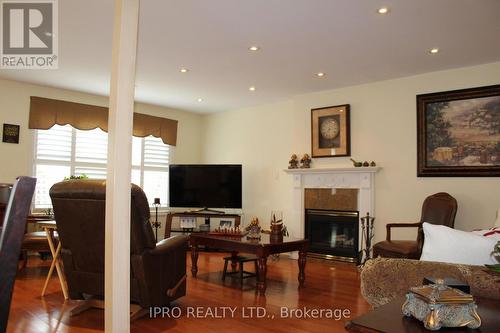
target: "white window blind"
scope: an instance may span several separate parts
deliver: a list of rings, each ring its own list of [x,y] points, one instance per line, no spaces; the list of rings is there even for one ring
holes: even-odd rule
[[[37,179],[37,184],[35,192],[35,209],[42,209],[52,207],[49,195],[49,190],[52,185],[72,175],[79,176],[85,175],[92,179],[106,179],[107,147],[107,133],[99,129],[84,131],[73,128],[69,125],[63,126],[56,125],[48,130],[37,130],[35,146],[35,175]],[[170,146],[164,144],[161,139],[150,136],[145,138],[133,137],[132,154],[132,168],[131,181],[143,188],[151,206],[155,198],[160,198],[162,206],[166,206],[168,199],[168,168],[170,160]]]
[[[69,126],[56,126],[49,130],[38,130],[37,135],[36,158],[42,160],[65,161],[69,162],[71,160],[72,134],[72,128]]]
[[[152,137],[145,137],[144,140],[144,167],[163,168],[168,167],[169,161],[169,146],[163,144],[162,140],[158,138]]]

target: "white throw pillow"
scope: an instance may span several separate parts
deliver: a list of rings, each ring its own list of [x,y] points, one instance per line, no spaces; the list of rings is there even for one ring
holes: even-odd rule
[[[422,253],[420,260],[474,265],[493,264],[500,263],[492,254],[494,247],[497,242],[496,239],[481,236],[468,232],[457,230],[441,225],[435,225],[427,223],[423,223],[424,239],[424,243]]]

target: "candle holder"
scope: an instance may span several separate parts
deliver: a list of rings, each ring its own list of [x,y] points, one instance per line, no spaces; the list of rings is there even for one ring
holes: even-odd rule
[[[160,198],[154,198],[154,202],[153,204],[155,207],[155,220],[156,221],[152,222],[152,225],[155,229],[155,239],[157,243],[158,241],[158,229],[161,225],[161,224],[158,220],[158,209],[160,205]]]

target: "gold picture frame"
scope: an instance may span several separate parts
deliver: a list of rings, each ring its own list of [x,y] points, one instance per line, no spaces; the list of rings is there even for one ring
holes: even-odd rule
[[[313,158],[324,157],[331,157],[350,156],[350,104],[333,106],[311,109],[311,149]]]

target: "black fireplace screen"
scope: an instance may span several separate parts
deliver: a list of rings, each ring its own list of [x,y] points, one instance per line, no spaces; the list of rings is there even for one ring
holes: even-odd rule
[[[313,210],[306,210],[305,217],[305,236],[310,242],[309,252],[337,257],[341,259],[352,259],[349,261],[358,261],[359,227],[359,212],[354,211],[321,210],[315,209]]]

